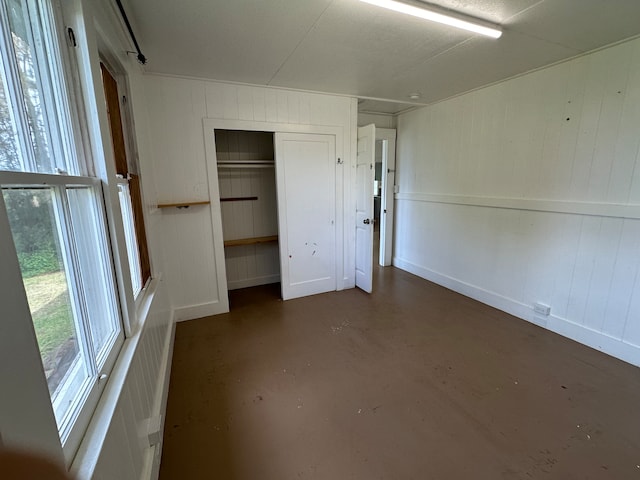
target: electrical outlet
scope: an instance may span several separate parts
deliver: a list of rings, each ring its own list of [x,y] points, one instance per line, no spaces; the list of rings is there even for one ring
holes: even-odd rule
[[[536,314],[545,316],[549,316],[551,307],[547,305],[538,302],[536,303],[535,303],[533,307]]]

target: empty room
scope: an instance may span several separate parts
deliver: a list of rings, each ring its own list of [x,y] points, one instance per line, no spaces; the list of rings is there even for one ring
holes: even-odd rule
[[[1,0],[0,139],[0,470],[2,478],[291,480],[296,479],[640,479],[640,21],[640,2],[628,0],[255,0],[180,2],[165,0]]]

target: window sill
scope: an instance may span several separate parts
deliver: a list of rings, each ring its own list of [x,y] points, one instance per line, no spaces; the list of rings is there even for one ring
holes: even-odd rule
[[[136,307],[137,327],[131,336],[125,340],[101,397],[83,439],[71,465],[70,472],[79,479],[88,479],[92,478],[102,452],[107,435],[113,419],[131,367],[136,355],[138,348],[160,280],[160,278],[153,278],[144,291],[140,293],[140,302]]]

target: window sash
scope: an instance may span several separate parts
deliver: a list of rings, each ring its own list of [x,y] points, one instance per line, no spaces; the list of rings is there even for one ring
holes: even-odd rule
[[[123,221],[127,253],[131,276],[133,295],[136,299],[143,288],[143,280],[139,254],[139,246],[136,234],[133,208],[129,180],[118,178],[118,189],[120,201],[121,213]]]
[[[139,176],[130,171],[129,159],[134,148],[133,142],[130,134],[131,122],[126,121],[128,111],[124,102],[122,109],[120,104],[123,92],[118,88],[123,82],[116,81],[116,77],[105,63],[101,60],[101,68],[102,80],[109,122],[112,149],[114,156],[114,164],[120,189],[126,185],[127,196],[120,192],[120,200],[126,204],[121,205],[130,270],[133,293],[135,300],[151,278],[151,266],[144,219],[142,195]]]
[[[105,218],[102,210],[99,206],[105,204],[98,179],[82,177],[70,177],[74,184],[65,184],[59,176],[16,172],[0,172],[0,185],[3,190],[51,190],[57,235],[61,250],[60,254],[65,266],[63,270],[67,285],[73,323],[80,355],[65,373],[64,379],[50,395],[57,421],[59,433],[65,453],[70,458],[77,448],[89,418],[95,407],[104,383],[101,377],[111,371],[124,340],[124,334],[120,317],[118,297],[115,291],[115,275],[109,252]],[[79,236],[86,236],[87,223],[78,223],[77,214],[73,214],[74,203],[81,204],[92,214],[90,221],[101,244],[96,246],[100,257],[97,261],[99,279],[107,289],[99,288],[100,282],[86,278],[88,269],[95,269],[94,262],[87,266],[82,259],[95,254],[86,250],[87,240],[83,246],[79,245]],[[68,192],[79,189],[91,193],[87,198],[73,199]],[[106,310],[107,321],[95,322],[91,311]],[[108,332],[99,346],[94,344],[98,327]],[[107,300],[103,308],[89,308],[97,299],[102,300],[103,295]],[[90,287],[92,291],[86,291],[84,287]],[[11,231],[0,234],[12,235]],[[8,182],[9,177],[16,183]],[[49,184],[46,179],[53,180]],[[82,247],[85,251],[79,252]]]
[[[76,398],[81,399],[60,423],[59,433],[66,459],[70,463],[75,454],[106,383],[104,379],[112,370],[124,340],[121,300],[118,293],[110,242],[113,240],[107,227],[105,196],[101,179],[90,177],[95,169],[85,158],[90,151],[87,133],[88,127],[79,122],[83,109],[77,60],[65,47],[64,29],[61,29],[59,0],[19,0],[29,21],[25,21],[32,50],[32,67],[38,71],[36,84],[42,101],[43,128],[50,148],[49,155],[53,166],[45,171],[39,171],[25,103],[27,99],[21,80],[13,43],[7,1],[1,0],[0,5],[0,75],[6,99],[20,167],[18,171],[0,170],[0,186],[8,188],[51,188],[57,192],[56,211],[58,218],[58,238],[65,244],[64,251],[65,271],[69,273],[68,283],[73,305],[78,314],[73,316],[79,331],[78,342],[89,357],[88,376],[78,375],[79,364],[72,365],[68,373],[69,381],[66,386],[56,391],[52,402],[54,409],[60,409],[72,396],[71,382],[77,390]],[[107,288],[93,293],[108,296],[114,309],[110,314],[115,320],[113,333],[104,340],[102,349],[94,348],[87,303],[90,294],[83,290],[81,252],[76,251],[81,235],[74,232],[74,219],[82,217],[82,208],[74,212],[70,205],[69,191],[90,190],[93,200],[80,200],[96,221],[97,232],[95,236],[99,239],[104,276]],[[10,229],[0,232],[1,244],[14,243]],[[23,278],[17,277],[15,282],[21,282]]]
[[[21,74],[11,21],[6,2],[0,2],[0,20],[2,24],[2,40],[6,48],[2,48],[2,66],[4,73],[7,98],[14,126],[18,135],[20,167],[22,171],[45,173],[60,173],[76,175],[88,173],[84,163],[77,156],[75,139],[62,133],[76,130],[77,118],[69,108],[70,100],[66,86],[67,80],[63,66],[68,64],[68,56],[65,57],[59,47],[60,39],[57,31],[45,33],[39,26],[55,25],[55,13],[51,3],[34,0],[19,0],[24,24],[24,37],[14,36],[26,45],[25,55],[31,59],[29,71],[33,71],[32,94],[25,90],[25,73]],[[51,168],[43,170],[39,163],[34,142],[36,137],[42,137],[44,143],[41,147],[47,150],[47,161],[52,163]],[[35,118],[28,114],[27,108],[28,98],[39,99],[39,106],[32,105],[32,109],[39,111]],[[41,124],[41,128],[30,127],[30,119],[32,124]]]

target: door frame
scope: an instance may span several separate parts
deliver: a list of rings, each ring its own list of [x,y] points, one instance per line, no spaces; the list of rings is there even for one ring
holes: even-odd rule
[[[380,213],[380,244],[379,265],[384,266],[392,266],[393,240],[394,216],[394,196],[396,157],[396,137],[397,133],[396,129],[384,128],[376,128],[376,141],[380,140],[383,141],[382,171],[383,185]]]
[[[336,290],[344,290],[346,281],[345,257],[350,230],[345,224],[349,218],[345,213],[349,180],[348,167],[353,161],[344,157],[345,144],[344,146],[345,128],[341,126],[329,126],[310,124],[293,124],[274,122],[214,119],[203,118],[203,131],[205,146],[205,155],[212,225],[213,250],[218,292],[218,298],[206,307],[210,315],[229,312],[229,304],[225,257],[222,227],[222,219],[218,178],[216,145],[214,133],[216,129],[254,131],[277,133],[301,133],[334,135],[336,148],[336,183],[335,187],[336,199],[336,227],[335,231],[336,247]],[[276,168],[281,167],[275,157]]]

